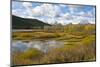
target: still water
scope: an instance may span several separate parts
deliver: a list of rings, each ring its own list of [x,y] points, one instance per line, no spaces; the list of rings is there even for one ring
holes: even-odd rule
[[[58,41],[54,40],[33,40],[31,41],[27,41],[29,42],[23,41],[13,41],[12,44],[12,50],[13,52],[18,51],[23,51],[21,52],[28,50],[26,49],[35,48],[45,53],[46,53],[50,50],[54,49],[55,48],[59,48],[63,47],[63,42]]]

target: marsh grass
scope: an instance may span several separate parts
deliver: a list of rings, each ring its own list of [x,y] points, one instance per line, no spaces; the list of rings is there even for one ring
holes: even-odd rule
[[[64,43],[64,47],[60,48],[57,48],[53,49],[47,53],[46,54],[38,50],[33,48],[23,53],[15,53],[13,56],[13,65],[17,65],[22,64],[20,65],[27,64],[37,64],[52,63],[56,63],[71,62],[87,61],[95,61],[96,59],[96,52],[95,50],[96,46],[95,41],[96,43],[95,39],[96,41],[95,36],[96,36],[94,32],[95,32],[95,25],[85,25],[87,26],[83,26],[83,28],[79,28],[80,27],[82,26],[78,26],[78,27],[78,28],[75,29],[77,26],[74,27],[71,27],[69,31],[67,27],[64,32],[47,32],[49,31],[43,32],[13,32],[12,35],[13,40],[26,40],[30,41],[28,40],[41,39],[52,39],[60,41],[63,41]]]

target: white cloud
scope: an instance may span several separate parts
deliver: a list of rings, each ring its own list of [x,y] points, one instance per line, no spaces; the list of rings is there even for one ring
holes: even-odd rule
[[[31,16],[32,16],[32,3],[28,2],[23,2],[22,4],[24,8],[25,8],[27,13]]]
[[[81,6],[77,5],[68,5],[70,13],[72,14],[76,13],[74,12],[78,10],[79,7],[80,9],[84,6],[79,5]]]
[[[19,16],[25,18],[27,16],[28,16],[26,12],[22,12],[22,10],[20,9],[15,9],[17,10],[12,10],[12,14],[16,16]]]
[[[86,15],[86,16],[90,17],[94,17],[95,15],[90,11],[88,11]]]
[[[68,5],[69,9],[71,14],[75,13],[74,12],[78,7],[79,6],[73,5]]]
[[[47,16],[52,18],[53,17],[57,17],[55,16],[59,15],[60,11],[61,11],[59,7],[55,5],[49,4],[44,4],[40,6],[38,6],[32,9],[33,13],[34,15],[34,13],[39,15],[40,13],[40,17],[42,15],[43,16]]]
[[[58,6],[65,7],[67,6],[63,4],[62,4]]]
[[[12,10],[12,14],[14,15],[18,15],[18,12],[16,10]]]
[[[32,12],[33,16],[43,16],[43,9],[39,6],[38,6],[34,8],[33,7]]]
[[[90,11],[87,12],[87,13],[83,11],[79,12],[75,15],[73,14],[75,14],[75,10],[78,8],[81,8],[83,6],[69,5],[68,5],[70,12],[63,13],[61,7],[66,7],[66,5],[61,5],[49,4],[45,4],[39,5],[35,7],[32,7],[32,3],[30,2],[22,2],[22,7],[23,5],[24,9],[19,8],[15,9],[12,10],[12,14],[15,15],[26,18],[29,18],[38,19],[47,23],[53,24],[53,23],[57,22],[62,24],[66,24],[71,23],[76,24],[80,22],[82,22],[80,21],[84,19],[87,20],[92,23],[95,23],[95,18],[87,18],[88,16],[91,17],[89,16],[94,16],[92,12]],[[14,5],[13,7],[15,7]]]
[[[32,7],[32,3],[28,2],[24,2],[22,3],[24,7],[29,8],[30,7],[31,8]]]
[[[84,16],[83,15],[86,13],[82,11],[77,14]]]
[[[53,18],[54,17],[59,16],[59,15],[61,11],[60,7],[56,6],[57,5],[47,4],[43,4],[39,6],[34,7],[33,9],[32,4],[32,3],[27,2],[23,2],[22,4],[25,9],[26,12],[31,16],[37,16],[35,17],[40,16],[45,16]]]
[[[62,17],[66,19],[67,20],[73,20],[74,19],[73,15],[69,14],[70,13],[65,13],[65,15],[64,13]]]

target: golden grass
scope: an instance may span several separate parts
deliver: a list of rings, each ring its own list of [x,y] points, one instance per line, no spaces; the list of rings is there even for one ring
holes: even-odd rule
[[[95,34],[92,33],[92,32],[88,32],[88,27],[84,28],[86,29],[86,31],[82,30],[81,32],[77,31],[79,32],[75,31],[77,32],[51,32],[53,33],[47,32],[13,32],[12,35],[13,40],[26,40],[41,39],[52,39],[60,41],[63,41],[64,43],[64,47],[60,48],[56,48],[50,51],[46,54],[42,53],[41,51],[35,50],[34,49],[30,51],[31,50],[24,52],[26,53],[15,53],[13,56],[13,63],[14,65],[19,64],[38,64],[51,63],[55,63],[70,62],[85,61],[94,61],[96,60],[95,49],[96,51],[95,46],[96,48],[95,44],[96,46],[95,42],[96,38],[95,40]],[[90,31],[93,31],[94,31],[94,27],[93,30],[91,30],[91,25],[89,28]]]

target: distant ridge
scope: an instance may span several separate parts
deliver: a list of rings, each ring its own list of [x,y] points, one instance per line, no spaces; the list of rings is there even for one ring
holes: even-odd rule
[[[23,18],[16,16],[12,15],[12,28],[15,29],[28,29],[39,28],[43,28],[45,26],[52,26],[49,24],[45,23],[42,21],[35,19]]]

